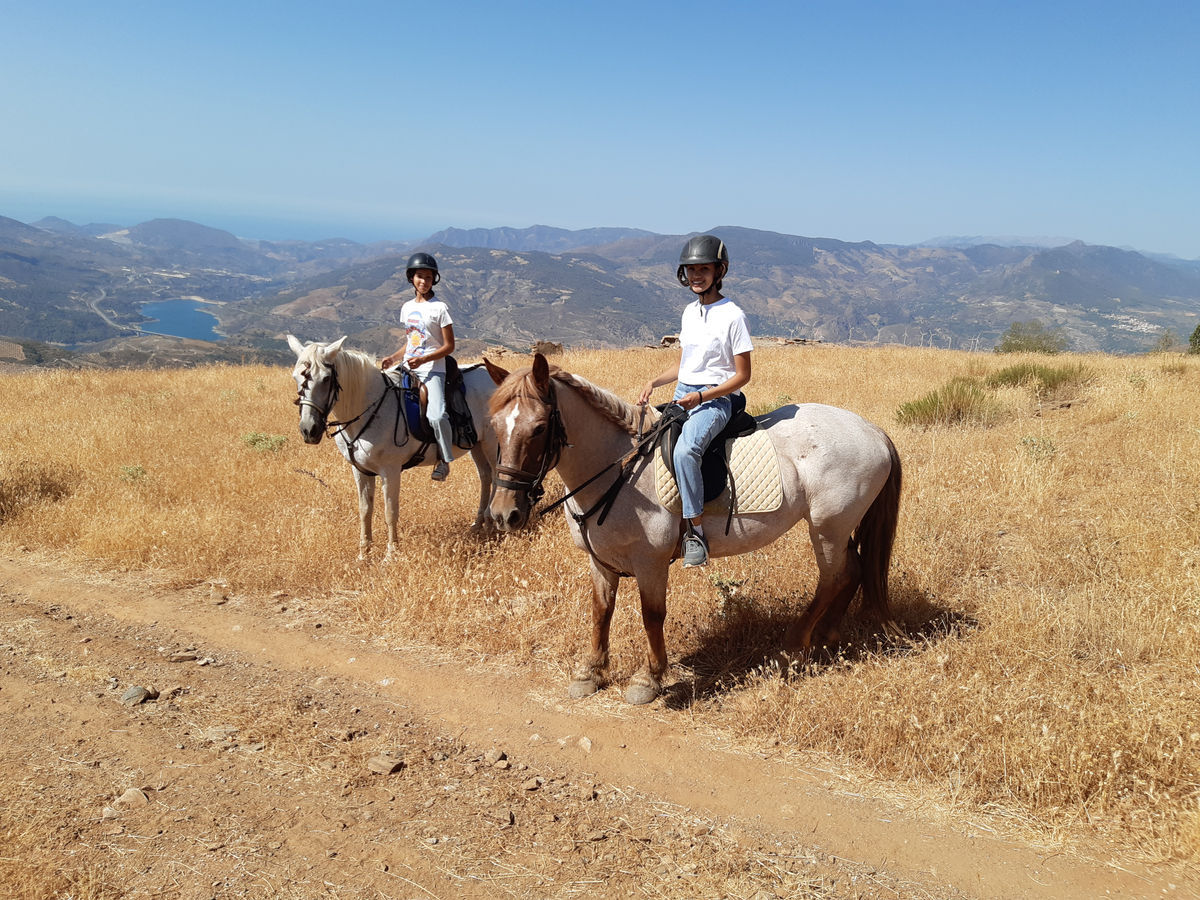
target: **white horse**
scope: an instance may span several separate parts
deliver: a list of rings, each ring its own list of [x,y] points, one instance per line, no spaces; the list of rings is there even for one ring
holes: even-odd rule
[[[668,662],[663,633],[669,565],[680,554],[682,519],[658,503],[654,468],[645,457],[630,455],[643,429],[642,410],[576,376],[548,365],[539,353],[532,367],[510,374],[484,360],[498,387],[490,403],[492,427],[498,443],[495,490],[490,509],[496,528],[508,531],[525,527],[547,471],[555,467],[570,494],[566,517],[575,543],[589,554],[593,587],[591,651],[573,674],[569,695],[583,698],[607,684],[610,626],[620,577],[631,576],[637,580],[649,649],[647,663],[631,680],[625,699],[634,704],[650,702],[661,693]],[[817,404],[784,406],[758,419],[775,449],[782,482],[783,503],[775,512],[735,514],[726,533],[725,513],[705,514],[704,529],[712,557],[742,554],[769,544],[806,519],[820,575],[811,604],[784,637],[784,650],[807,653],[815,644],[836,641],[838,624],[861,585],[864,605],[892,636],[900,634],[888,607],[887,579],[899,508],[902,464],[886,432],[848,410]],[[624,461],[619,473],[629,478],[622,488],[604,471]],[[652,408],[643,411],[651,428],[660,417]]]
[[[425,443],[408,433],[399,391],[390,386],[376,359],[368,354],[343,348],[345,337],[331,343],[302,343],[290,333],[287,341],[298,358],[292,373],[298,387],[299,429],[306,443],[317,444],[330,428],[341,455],[351,464],[357,489],[360,521],[359,560],[370,557],[376,476],[382,477],[387,540],[385,563],[396,550],[399,485],[402,470],[416,465],[433,465],[437,460],[437,444],[427,445],[423,460],[414,459]],[[491,488],[495,445],[486,409],[495,385],[483,367],[462,367],[467,401],[479,439],[470,452],[455,448],[456,457],[469,452],[474,460],[480,479],[480,500],[473,529],[484,527]]]

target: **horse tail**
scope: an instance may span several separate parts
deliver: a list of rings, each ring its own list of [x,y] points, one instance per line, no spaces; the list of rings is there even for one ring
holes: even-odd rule
[[[902,467],[898,453],[891,439],[885,434],[890,460],[890,470],[887,480],[877,495],[854,533],[853,544],[861,564],[861,580],[864,609],[869,609],[887,632],[894,634],[900,633],[891,615],[888,594],[888,575],[897,525],[902,484]]]

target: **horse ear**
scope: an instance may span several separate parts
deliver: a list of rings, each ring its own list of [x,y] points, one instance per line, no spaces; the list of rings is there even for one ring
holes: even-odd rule
[[[347,337],[344,335],[339,339],[326,347],[323,355],[327,362],[332,362],[336,357]]]
[[[539,393],[544,394],[548,392],[549,384],[549,367],[546,358],[541,352],[535,353],[532,369],[532,376],[536,387]]]
[[[484,356],[483,362],[488,373],[498,387],[510,374],[509,371],[493,363]]]
[[[290,347],[298,356],[302,354],[304,350],[304,344],[292,334],[287,334],[287,340]]]

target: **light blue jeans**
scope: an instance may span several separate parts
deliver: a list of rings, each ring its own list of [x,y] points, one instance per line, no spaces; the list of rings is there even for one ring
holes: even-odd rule
[[[732,401],[729,395],[711,400],[704,400],[699,406],[690,410],[674,449],[673,458],[677,483],[681,497],[682,514],[685,519],[699,518],[703,512],[704,498],[704,489],[701,471],[701,461],[704,453],[711,442],[730,420],[732,413]],[[694,385],[678,383],[673,399],[677,401],[688,393],[707,390],[713,385]]]
[[[452,431],[446,407],[446,372],[433,371],[425,374],[416,373],[416,377],[427,387],[427,418],[434,433],[437,445],[442,459],[449,463],[453,458]]]

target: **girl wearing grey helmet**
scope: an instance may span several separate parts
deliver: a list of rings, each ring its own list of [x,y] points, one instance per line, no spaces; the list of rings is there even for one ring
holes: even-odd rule
[[[703,501],[702,458],[707,447],[732,416],[734,399],[745,405],[739,392],[750,381],[752,343],[743,310],[721,293],[724,275],[729,271],[729,255],[723,241],[711,234],[691,238],[683,248],[676,273],[677,280],[692,292],[694,299],[682,313],[680,333],[681,359],[644,385],[637,403],[646,404],[655,388],[676,381],[674,402],[689,413],[673,452],[676,478],[681,497],[684,523],[683,567],[704,566],[708,560],[708,548],[702,525]]]
[[[405,345],[381,361],[381,367],[386,370],[402,361],[427,388],[427,418],[434,433],[440,457],[430,477],[435,481],[444,481],[449,473],[449,461],[453,458],[452,431],[446,409],[446,365],[444,359],[455,350],[455,341],[452,319],[445,303],[435,299],[433,287],[441,280],[436,260],[430,253],[418,252],[409,258],[406,268],[406,278],[414,286],[414,297],[404,303],[400,314],[405,326]]]

